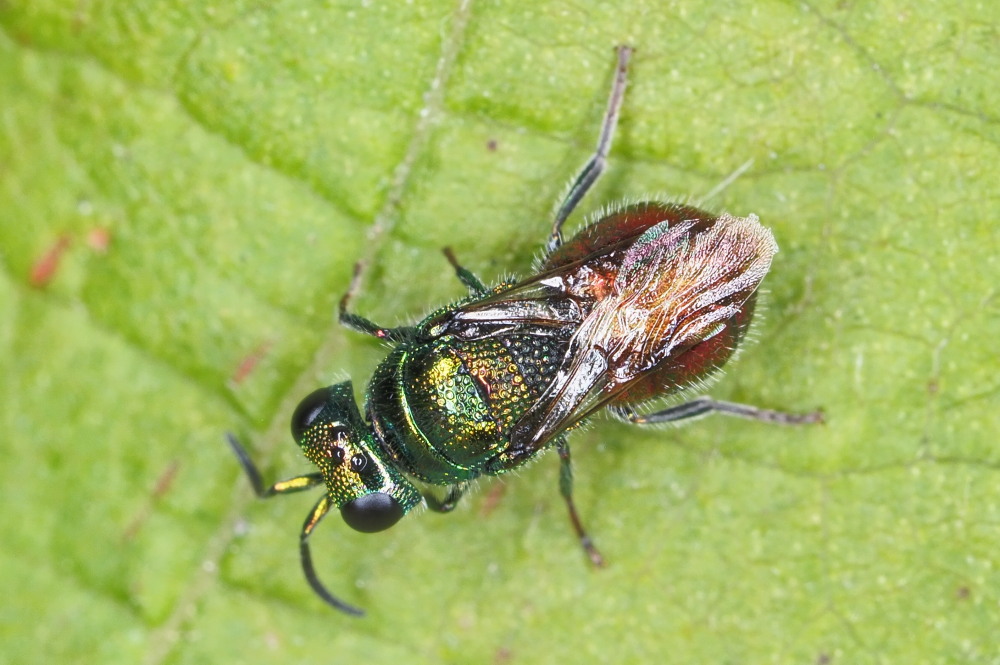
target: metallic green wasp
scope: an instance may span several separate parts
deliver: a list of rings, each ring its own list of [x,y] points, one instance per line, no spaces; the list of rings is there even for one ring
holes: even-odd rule
[[[623,98],[631,49],[619,46],[617,70],[596,151],[574,181],[555,216],[544,256],[533,276],[489,288],[445,251],[470,297],[439,309],[412,327],[385,328],[347,310],[359,272],[340,304],[340,320],[346,326],[396,344],[367,386],[364,412],[358,409],[350,381],[322,388],[305,397],[292,415],[292,433],[305,455],[320,470],[265,487],[257,470],[235,437],[229,440],[259,496],[268,497],[325,485],[326,491],[309,514],[301,531],[300,552],[306,579],[318,595],[335,608],[359,616],[362,611],[336,598],[318,581],[307,540],[318,523],[332,509],[338,509],[348,525],[363,533],[385,530],[422,503],[441,513],[452,509],[472,480],[518,468],[544,451],[555,447],[561,459],[560,489],[579,539],[596,566],[604,562],[582,525],[572,500],[572,474],[566,434],[604,407],[635,423],[667,423],[714,412],[785,423],[816,422],[818,414],[790,415],[703,397],[646,415],[637,414],[636,406],[698,385],[733,356],[751,321],[757,289],[777,249],[773,236],[754,216],[715,215],[690,206],[649,202],[622,206],[594,221],[564,243],[561,226],[603,171]],[[419,487],[448,487],[443,499]]]

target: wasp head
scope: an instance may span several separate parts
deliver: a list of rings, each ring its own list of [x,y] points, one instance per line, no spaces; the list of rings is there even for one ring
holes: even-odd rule
[[[314,391],[302,400],[293,414],[291,425],[292,434],[307,458],[318,467],[326,483],[329,495],[347,524],[358,531],[375,532],[389,528],[421,501],[421,494],[384,456],[374,437],[371,425],[362,419],[354,397],[351,382],[345,382]]]

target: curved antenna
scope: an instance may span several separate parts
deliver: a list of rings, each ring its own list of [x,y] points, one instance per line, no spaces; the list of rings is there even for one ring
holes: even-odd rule
[[[303,526],[300,538],[300,553],[301,563],[306,579],[310,586],[321,599],[332,607],[352,616],[364,616],[364,611],[341,601],[331,594],[318,579],[314,568],[308,543],[308,537],[333,505],[328,494],[324,494],[310,512]],[[268,498],[279,495],[298,492],[322,485],[324,481],[322,473],[315,472],[279,481],[268,487],[264,485],[259,471],[236,436],[227,432],[226,437],[231,448],[237,457],[256,495],[260,498]]]
[[[343,602],[330,593],[318,578],[313,565],[308,539],[314,529],[331,508],[332,502],[329,496],[325,494],[315,505],[307,517],[302,529],[300,537],[300,552],[301,564],[307,581],[312,589],[321,599],[332,607],[347,614],[360,617],[366,613],[361,609]]]

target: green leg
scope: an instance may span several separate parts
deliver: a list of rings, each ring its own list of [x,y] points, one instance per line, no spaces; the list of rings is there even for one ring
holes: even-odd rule
[[[583,526],[578,514],[572,497],[573,477],[571,462],[570,451],[565,439],[561,439],[557,445],[560,461],[560,492],[566,503],[573,527],[585,552],[594,566],[601,567],[605,566],[605,561],[595,546]]]
[[[338,306],[339,320],[341,324],[356,331],[382,339],[397,342],[404,341],[412,335],[414,329],[410,327],[387,328],[379,326],[372,321],[348,311],[348,306],[359,285],[363,265],[359,262],[355,264],[352,279],[347,291],[341,299]]]
[[[300,559],[304,574],[309,585],[319,597],[334,608],[354,616],[361,616],[365,613],[358,608],[343,602],[331,594],[319,580],[313,565],[308,539],[314,529],[332,507],[332,502],[328,494],[324,494],[312,509],[304,522],[300,536]],[[257,496],[261,498],[268,498],[281,494],[288,494],[303,491],[323,484],[324,480],[321,473],[311,473],[277,482],[269,487],[264,487],[259,470],[250,458],[245,449],[232,433],[227,433],[227,441],[241,464]]]
[[[459,264],[453,252],[450,247],[445,247],[442,251],[454,269],[458,278],[466,287],[472,296],[480,296],[487,295],[491,290],[473,273]]]
[[[646,415],[639,415],[627,409],[619,411],[626,418],[636,424],[648,424],[674,422],[697,417],[711,413],[716,413],[777,424],[790,425],[815,424],[823,422],[823,412],[817,411],[801,414],[783,412],[759,408],[754,406],[716,400],[709,397],[700,397],[687,402]]]
[[[633,49],[628,46],[622,45],[617,48],[618,60],[616,72],[596,149],[593,155],[577,175],[557,211],[546,247],[546,251],[549,255],[562,244],[561,226],[596,182],[604,170],[618,120],[627,81],[627,68]]]

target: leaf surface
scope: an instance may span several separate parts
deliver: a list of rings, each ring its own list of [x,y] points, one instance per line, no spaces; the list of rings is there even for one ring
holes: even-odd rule
[[[997,8],[956,3],[531,3],[227,2],[94,3],[65,0],[8,0],[0,4],[0,382],[2,536],[0,662],[471,662],[996,662],[1000,603],[997,414],[1000,403],[1000,235]],[[485,280],[527,271],[547,232],[551,207],[594,145],[613,67],[613,46],[623,41],[638,48],[610,170],[582,208],[647,197],[697,200],[727,184],[704,205],[738,215],[757,213],[779,242],[756,339],[711,390],[715,397],[792,410],[825,409],[825,426],[793,429],[715,418],[672,429],[644,429],[603,421],[573,436],[577,505],[610,566],[590,571],[563,513],[554,454],[516,475],[489,482],[451,516],[416,514],[382,535],[355,534],[332,518],[312,539],[320,575],[335,592],[370,611],[361,622],[330,612],[310,593],[297,564],[296,539],[310,496],[256,503],[221,437],[230,428],[244,437],[269,480],[308,471],[286,430],[292,408],[315,386],[353,376],[359,393],[385,349],[332,323],[356,259],[369,263],[356,310],[387,326],[412,320],[463,293],[439,251],[445,244]]]

